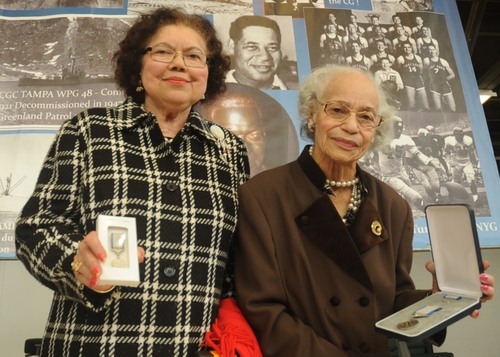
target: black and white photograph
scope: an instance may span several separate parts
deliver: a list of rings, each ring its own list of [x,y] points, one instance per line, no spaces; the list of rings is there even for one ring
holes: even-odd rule
[[[372,0],[373,11],[381,11],[388,12],[392,11],[397,12],[402,12],[425,11],[434,11],[433,0]]]
[[[128,13],[130,14],[147,12],[164,6],[177,7],[181,7],[189,13],[202,14],[220,14],[243,15],[253,15],[253,0],[154,0],[150,1],[146,0],[128,0]]]
[[[226,76],[226,83],[239,83],[263,90],[285,90],[298,89],[298,76],[297,57],[293,32],[293,25],[291,16],[244,16],[238,17],[227,15],[214,15],[214,24],[217,28],[226,51],[231,57],[231,64],[232,68]]]
[[[123,94],[115,88],[111,59],[118,43],[133,21],[132,17],[116,18],[81,16],[68,16],[28,20],[0,20],[3,34],[7,40],[0,44],[2,66],[0,66],[0,89],[6,93],[0,100],[0,126],[18,124],[59,125],[64,121],[86,108],[113,104],[124,100]]]
[[[375,152],[370,152],[363,158],[361,166],[393,187],[410,202],[415,218],[424,218],[424,207],[430,203],[467,202],[474,206],[478,215],[486,216],[490,214],[483,181],[461,84],[444,16],[430,12],[377,12],[371,11],[316,9],[310,8],[305,10],[305,21],[312,68],[326,64],[345,64],[372,72],[376,81],[385,91],[391,105],[397,109],[399,118],[395,124],[395,138],[389,145]]]
[[[293,160],[299,153],[299,144],[297,134],[292,121],[287,113],[280,103],[267,94],[252,87],[234,83],[228,83],[226,92],[214,102],[198,105],[197,109],[207,119],[226,128],[242,139],[246,144],[250,166],[250,173],[252,177],[261,172],[287,163]]]
[[[20,134],[13,131],[0,131],[0,152],[5,153],[11,153],[8,155],[0,155],[0,222],[9,222],[14,223],[20,211],[29,198],[36,183],[38,173],[46,153],[50,146],[54,137],[55,133],[40,133],[34,132],[30,134]],[[0,242],[0,253],[15,253],[14,241],[6,240],[1,239]],[[14,232],[0,231],[3,236],[9,236]]]
[[[361,18],[351,10],[331,9],[320,9],[308,8],[304,10],[308,44],[309,46],[309,56],[312,69],[322,65],[331,63],[336,64],[345,64],[348,57],[351,57],[351,62],[354,55],[353,43],[356,43],[355,47],[358,55],[364,57],[365,66],[370,69],[369,63],[365,60],[369,59],[368,40],[366,33],[368,27],[365,18]]]
[[[264,15],[284,15],[291,16],[295,18],[303,18],[304,16],[303,9],[307,7],[321,8],[325,8],[325,0],[264,0]]]
[[[313,9],[309,8],[305,10],[305,18],[311,68],[330,63],[335,64],[346,64],[366,70],[371,70],[387,90],[395,107],[401,110],[415,111],[466,112],[464,96],[449,36],[443,15],[433,13],[415,12],[396,13],[349,10]]]
[[[0,0],[0,9],[7,10],[37,10],[55,8],[77,7],[82,8],[82,7],[99,8],[124,8],[125,0],[25,0],[21,1],[17,0]]]
[[[370,151],[360,160],[361,167],[391,186],[410,203],[415,218],[424,218],[424,207],[430,204],[463,203],[470,204],[478,217],[486,217],[490,215],[490,211],[476,149],[468,116],[464,114],[453,114],[429,113],[421,117],[415,117],[413,112],[400,111],[393,122],[394,128],[394,139],[385,146],[380,147],[376,150]]]

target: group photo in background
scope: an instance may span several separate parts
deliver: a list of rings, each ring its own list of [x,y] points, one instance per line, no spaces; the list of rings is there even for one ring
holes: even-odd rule
[[[376,80],[384,87],[397,111],[394,126],[395,137],[389,145],[367,153],[360,161],[361,167],[390,185],[411,204],[415,222],[414,249],[429,249],[424,210],[426,205],[440,203],[467,203],[474,207],[481,246],[500,245],[500,239],[496,237],[499,206],[491,197],[499,195],[498,174],[483,113],[473,85],[477,87],[462,32],[450,30],[450,26],[461,25],[455,3],[445,5],[427,0],[252,0],[80,0],[34,0],[28,1],[0,0],[0,25],[3,40],[0,44],[0,258],[15,258],[14,227],[17,216],[33,191],[43,160],[60,125],[86,108],[118,106],[126,97],[115,87],[111,59],[119,42],[139,14],[164,6],[182,7],[188,12],[205,14],[217,29],[226,53],[231,57],[231,70],[226,79],[228,86],[225,95],[212,103],[200,103],[195,107],[205,118],[227,128],[244,140],[248,150],[252,176],[295,160],[308,141],[300,135],[300,120],[297,110],[298,89],[301,82],[314,68],[332,63],[355,66],[372,72]]]
[[[377,82],[384,87],[392,103],[398,110],[394,139],[387,148],[368,153],[363,160],[362,168],[389,184],[412,204],[414,218],[424,217],[423,212],[426,205],[435,203],[466,202],[473,205],[477,216],[490,216],[489,208],[462,88],[445,20],[444,14],[413,12],[378,12],[305,8],[304,13],[311,68],[329,64],[344,64],[372,72]]]

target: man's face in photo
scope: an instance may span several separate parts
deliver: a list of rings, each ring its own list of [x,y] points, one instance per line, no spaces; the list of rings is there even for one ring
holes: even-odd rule
[[[462,130],[454,130],[454,136],[457,142],[459,143],[463,143],[464,138],[464,134]]]
[[[330,23],[327,27],[327,29],[328,33],[332,34],[336,34],[336,29],[335,25],[331,24]]]
[[[379,38],[384,37],[382,28],[380,27],[376,27],[374,33],[375,31],[376,36]]]
[[[432,45],[433,46],[428,46],[428,50],[430,55],[430,57],[435,57],[437,56],[437,52],[436,48]]]
[[[399,139],[402,134],[404,129],[404,125],[403,125],[402,121],[395,121],[394,127],[394,131],[395,139]]]
[[[245,100],[245,97],[238,100],[230,99],[223,105],[225,106],[215,110],[211,119],[214,122],[226,128],[245,142],[247,149],[251,172],[252,176],[264,170],[264,164],[266,141],[266,135],[262,118],[260,112],[256,106],[252,106],[253,101]],[[234,102],[234,107],[230,107],[232,102]]]
[[[356,42],[353,42],[351,46],[352,50],[354,53],[355,54],[359,54],[361,49],[360,45]]]
[[[234,76],[238,82],[254,87],[259,88],[269,86],[273,81],[274,74],[276,73],[281,59],[281,49],[276,32],[270,28],[258,26],[249,26],[243,29],[241,39],[236,43],[234,48],[235,70]]]
[[[353,24],[349,24],[348,26],[349,34],[357,34],[356,30],[356,26]]]
[[[412,51],[412,46],[409,44],[404,44],[403,46],[403,50],[405,54],[410,54],[414,51]]]

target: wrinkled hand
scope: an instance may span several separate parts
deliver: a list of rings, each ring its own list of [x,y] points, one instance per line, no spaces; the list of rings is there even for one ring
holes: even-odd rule
[[[113,285],[99,285],[99,277],[102,271],[100,263],[105,261],[106,257],[106,252],[99,239],[96,231],[92,231],[80,242],[77,253],[74,257],[74,261],[82,262],[78,269],[74,271],[75,277],[81,284],[86,286],[91,289],[98,291],[105,291],[111,289]],[[142,247],[138,247],[139,264],[143,262],[145,252]]]
[[[437,281],[435,270],[435,266],[434,262],[430,261],[428,261],[425,266],[428,272],[429,271],[432,275],[433,279],[432,288],[432,294],[434,294],[438,292],[440,292],[440,290],[438,286]]]
[[[481,302],[485,302],[492,299],[494,297],[495,291],[494,289],[495,281],[494,277],[488,274],[483,273],[479,276],[481,283],[481,290],[484,296],[481,298]],[[436,293],[440,291],[438,287],[437,282],[435,271],[435,267],[434,262],[430,261],[426,263],[426,269],[432,274],[433,278],[432,290],[432,294]],[[490,264],[488,261],[483,261],[483,267],[485,272],[489,268]],[[471,317],[476,318],[479,316],[479,311],[475,310],[471,315]]]

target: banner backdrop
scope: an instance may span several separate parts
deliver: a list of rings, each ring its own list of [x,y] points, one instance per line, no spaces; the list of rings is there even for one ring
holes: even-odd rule
[[[124,100],[123,93],[115,88],[111,57],[138,14],[164,6],[182,6],[187,12],[205,14],[218,30],[226,51],[232,58],[232,69],[227,78],[229,83],[226,95],[211,105],[196,105],[204,117],[228,128],[246,141],[253,175],[294,160],[308,142],[300,136],[301,123],[296,106],[300,82],[316,67],[331,63],[347,64],[373,72],[376,79],[389,93],[392,104],[398,108],[396,136],[389,146],[367,153],[359,162],[362,168],[391,185],[411,204],[415,220],[414,249],[428,249],[428,237],[423,209],[430,203],[466,202],[474,207],[481,246],[500,246],[497,223],[500,217],[498,172],[456,4],[452,1],[396,0],[147,0],[0,0],[0,190],[0,258],[15,258],[14,233],[15,220],[34,188],[44,157],[61,123],[87,108],[115,106]]]

